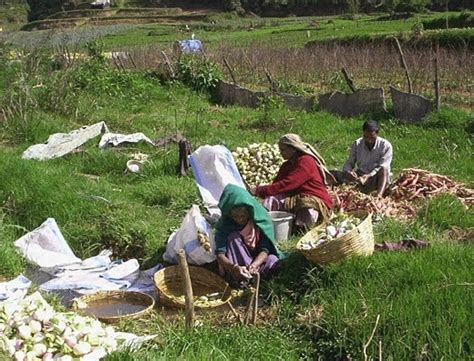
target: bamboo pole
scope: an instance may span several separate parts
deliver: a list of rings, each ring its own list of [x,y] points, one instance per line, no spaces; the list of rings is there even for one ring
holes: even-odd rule
[[[268,81],[269,81],[271,88],[272,91],[277,92],[278,90],[278,88],[270,73],[269,72],[265,66],[264,71],[266,76]]]
[[[260,280],[260,275],[258,272],[255,276],[256,278],[256,282],[254,298],[254,303],[252,313],[252,319],[251,323],[254,325],[256,324],[258,307],[259,290]]]
[[[409,91],[409,93],[413,93],[412,82],[409,74],[408,67],[406,63],[404,55],[402,50],[401,45],[397,37],[394,36],[394,37],[400,57],[401,66],[404,68],[406,77],[407,79]]]
[[[130,60],[134,68],[137,69],[137,67],[134,61],[133,56],[129,53],[127,51],[126,55],[127,53],[127,56]]]
[[[224,57],[223,56],[223,60],[226,67],[229,72],[231,77],[234,84],[234,85],[238,85],[232,69],[229,64],[226,58]]]
[[[194,311],[193,292],[191,280],[184,250],[182,248],[178,253],[178,259],[182,274],[183,288],[185,296],[185,320],[186,328],[189,329],[193,328],[195,314]]]
[[[245,311],[243,320],[244,324],[248,324],[249,320],[250,313],[253,303],[254,305],[255,289],[251,294]]]
[[[161,54],[164,59],[167,66],[170,72],[171,77],[174,78],[175,78],[175,74],[173,68],[169,59],[167,55],[164,51],[161,51]]]
[[[343,66],[341,70],[346,82],[351,90],[353,91],[351,92],[356,92],[357,90],[357,88],[355,86],[353,81],[350,77],[345,68]]]
[[[439,54],[439,45],[437,45],[436,52],[436,54],[434,58],[434,81],[435,101],[435,106],[437,111],[439,111],[441,106],[440,90],[439,75],[438,52]]]

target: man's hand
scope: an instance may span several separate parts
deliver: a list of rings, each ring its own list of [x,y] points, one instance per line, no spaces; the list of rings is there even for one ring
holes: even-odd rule
[[[258,273],[258,268],[260,267],[254,264],[250,264],[248,268],[248,270],[250,274],[254,275]]]
[[[359,176],[358,180],[361,185],[365,185],[369,179],[371,177],[368,175],[364,175],[360,177]]]
[[[346,171],[344,174],[345,178],[349,181],[356,181],[358,180],[358,176],[357,176],[356,172],[352,171]]]
[[[234,265],[234,267],[232,267],[232,271],[231,271],[233,276],[236,280],[243,281],[251,279],[252,277],[251,273],[249,272],[245,266]]]

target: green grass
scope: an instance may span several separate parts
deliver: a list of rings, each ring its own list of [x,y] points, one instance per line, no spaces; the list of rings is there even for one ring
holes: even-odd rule
[[[139,72],[121,73],[106,70],[94,63],[74,70],[69,74],[44,72],[47,67],[26,77],[17,76],[18,68],[6,67],[0,76],[0,105],[10,105],[8,94],[17,91],[15,100],[34,99],[17,117],[0,118],[0,276],[11,277],[25,270],[25,263],[12,247],[14,240],[53,216],[78,257],[87,257],[106,247],[112,247],[116,257],[137,257],[144,268],[159,261],[169,235],[180,223],[186,211],[193,203],[202,204],[191,173],[188,177],[177,177],[178,152],[175,143],[159,149],[144,145],[98,150],[96,138],[74,153],[58,159],[42,162],[21,160],[21,153],[32,144],[44,142],[52,132],[65,132],[104,120],[112,132],[142,132],[154,139],[181,131],[195,148],[205,144],[224,144],[230,149],[256,142],[276,142],[283,133],[297,133],[317,147],[331,168],[339,168],[345,160],[350,143],[360,135],[362,122],[370,117],[345,119],[322,112],[293,112],[278,108],[269,110],[219,106],[211,102],[207,94],[199,94],[178,83],[163,85]],[[472,246],[445,239],[443,232],[454,226],[466,229],[474,226],[474,214],[453,197],[442,196],[423,203],[418,217],[408,224],[386,218],[374,226],[376,241],[396,241],[412,237],[429,241],[430,248],[418,251],[382,253],[323,268],[312,266],[295,251],[296,236],[280,246],[291,254],[278,277],[262,286],[264,296],[276,315],[263,326],[255,327],[234,326],[205,319],[203,325],[188,333],[182,322],[167,324],[159,313],[148,321],[122,323],[118,328],[140,333],[157,333],[157,340],[138,352],[121,352],[109,356],[107,360],[206,359],[320,359],[327,360],[341,359],[350,353],[355,360],[363,359],[363,346],[368,341],[379,315],[379,321],[367,350],[369,356],[376,359],[380,341],[384,358],[390,360],[416,359],[426,348],[429,359],[461,360],[470,358],[474,336],[469,322],[472,317],[472,267],[474,255]],[[378,118],[382,125],[381,135],[391,141],[394,147],[393,170],[396,176],[404,167],[416,167],[447,175],[472,187],[473,181],[471,113],[447,107],[420,125],[398,123],[389,114]],[[150,161],[141,174],[124,173],[127,160],[137,151],[150,155]],[[293,40],[293,31],[269,35]],[[322,306],[322,314],[310,312]],[[263,132],[261,125],[271,125]],[[287,24],[288,29],[301,25]],[[30,89],[40,82],[42,87]]]
[[[0,27],[3,28],[3,31],[12,31],[16,30],[23,24],[27,22],[27,18],[28,6],[23,4],[8,4],[4,5],[0,5]]]
[[[377,356],[380,341],[386,360],[416,359],[427,344],[429,359],[467,359],[472,351],[474,335],[469,325],[473,310],[472,275],[469,269],[473,261],[473,253],[469,246],[463,247],[446,244],[437,244],[428,249],[406,253],[378,254],[368,259],[359,259],[310,273],[307,280],[307,286],[309,290],[302,303],[309,306],[317,302],[323,306],[325,315],[320,329],[313,329],[313,339],[316,345],[328,342],[333,351],[323,355],[329,359],[338,358],[350,353],[355,359],[362,359],[362,346],[368,341],[378,314],[380,319],[371,343],[367,349],[369,355]]]
[[[355,20],[347,19],[343,17],[272,18],[261,18],[251,19],[230,17],[226,15],[212,15],[207,22],[197,21],[192,21],[188,23],[194,35],[210,47],[222,44],[238,44],[242,46],[247,46],[264,41],[270,46],[279,47],[301,47],[310,41],[321,41],[348,40],[355,39],[367,41],[391,35],[407,37],[411,34],[413,25],[422,21],[431,21],[445,18],[446,14],[433,13],[431,14],[420,14],[405,20],[389,20],[379,21],[377,17],[364,15]],[[162,45],[169,46],[176,40],[186,39],[190,37],[190,33],[182,31],[184,25],[179,23],[175,25],[153,24],[131,26],[125,30],[103,36],[104,44],[110,49],[125,47],[151,45]],[[453,37],[468,36],[472,34],[472,30],[461,31],[452,29],[449,33]],[[442,37],[436,32],[426,31],[426,37]],[[447,13],[454,16],[460,13]],[[32,37],[37,37],[33,32]]]
[[[422,21],[443,18],[444,14],[421,14],[405,20],[378,21],[376,17],[370,16],[363,16],[356,20],[350,20],[339,17],[326,17],[290,18],[286,19],[274,18],[250,19],[217,19],[215,24],[203,23],[198,22],[190,25],[197,38],[203,41],[210,46],[226,43],[237,44],[244,46],[264,40],[267,44],[277,47],[301,47],[309,41],[325,41],[342,40],[354,38],[375,38],[390,35],[398,35],[402,33],[410,33],[414,24]],[[170,26],[150,24],[105,37],[104,41],[108,47],[131,46],[169,43],[178,38],[186,39],[190,34],[180,32],[176,26]]]

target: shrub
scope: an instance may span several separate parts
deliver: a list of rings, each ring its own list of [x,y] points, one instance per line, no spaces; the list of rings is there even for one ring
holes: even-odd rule
[[[195,90],[200,91],[207,91],[212,95],[218,84],[222,77],[222,73],[218,66],[212,62],[205,59],[193,56],[183,56],[178,63],[178,79]]]
[[[463,12],[458,15],[454,15],[447,17],[441,17],[428,21],[423,22],[423,27],[426,29],[445,29],[446,27],[453,28],[465,28],[474,27],[474,16],[469,12]]]

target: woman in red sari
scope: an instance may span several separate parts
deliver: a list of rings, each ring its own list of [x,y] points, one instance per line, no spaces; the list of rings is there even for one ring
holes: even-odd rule
[[[327,190],[326,183],[327,177],[332,177],[326,167],[323,159],[311,145],[304,143],[297,134],[286,134],[279,141],[279,148],[282,156],[285,160],[272,184],[264,185],[259,185],[250,189],[251,193],[265,199],[263,205],[270,211],[281,210],[293,213],[295,217],[295,225],[308,229],[328,219],[333,205],[332,200]]]

